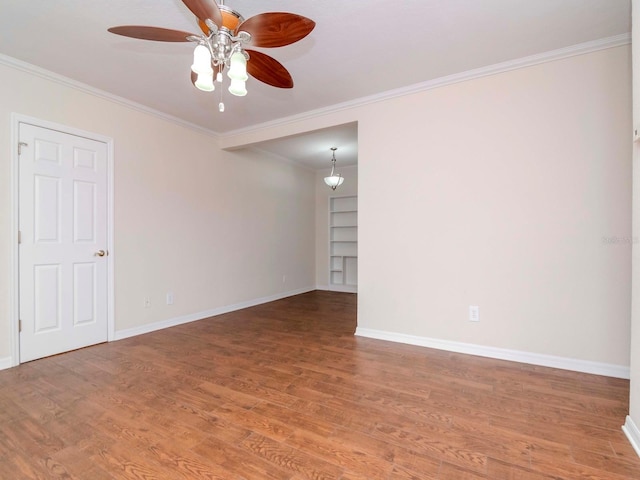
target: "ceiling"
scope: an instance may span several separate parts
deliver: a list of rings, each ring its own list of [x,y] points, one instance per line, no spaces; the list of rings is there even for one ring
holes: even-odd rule
[[[260,50],[276,58],[290,71],[295,83],[294,89],[276,89],[251,78],[247,83],[247,97],[224,96],[226,112],[217,112],[220,89],[208,94],[195,89],[190,81],[193,45],[189,43],[163,43],[126,38],[106,32],[108,27],[122,25],[146,25],[199,32],[194,16],[180,0],[2,0],[0,11],[0,53],[145,106],[219,134],[235,132],[368,97],[466,71],[603,38],[631,32],[631,1],[627,0],[405,0],[396,3],[385,0],[229,0],[225,3],[246,17],[269,11],[287,11],[315,19],[317,26],[306,38],[290,46]],[[313,143],[301,136],[269,142],[257,147],[316,168],[328,168],[331,146],[337,146],[338,167],[357,161],[357,130],[354,124],[314,133]]]
[[[323,169],[330,170],[332,154],[331,147],[336,147],[336,170],[340,172],[340,167],[356,165],[358,157],[357,128],[357,123],[345,124],[263,142],[253,147],[255,150],[265,151],[277,156],[292,160],[314,170]]]

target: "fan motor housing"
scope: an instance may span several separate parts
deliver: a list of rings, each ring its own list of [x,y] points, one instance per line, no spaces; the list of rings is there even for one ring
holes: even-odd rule
[[[222,27],[234,32],[238,27],[245,19],[236,11],[224,5],[219,5],[222,17]]]
[[[235,36],[235,32],[239,25],[245,20],[243,16],[236,11],[224,5],[218,5],[222,18],[222,24],[220,28],[225,29]],[[202,31],[206,35],[210,35],[210,30],[205,23],[201,20],[199,20],[198,23]]]

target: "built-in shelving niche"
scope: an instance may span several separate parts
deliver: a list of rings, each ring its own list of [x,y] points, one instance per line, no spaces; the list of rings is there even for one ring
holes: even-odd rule
[[[357,231],[358,227],[357,216],[357,196],[342,196],[329,198],[329,285],[331,290],[357,292],[357,256],[358,236]]]

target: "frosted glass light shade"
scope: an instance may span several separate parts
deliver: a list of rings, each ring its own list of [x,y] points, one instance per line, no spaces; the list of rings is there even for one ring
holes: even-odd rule
[[[227,75],[231,80],[235,80],[246,81],[248,78],[246,67],[247,60],[242,52],[236,52],[231,56],[230,63],[230,67]]]
[[[213,75],[213,70],[211,64],[211,55],[209,50],[206,46],[202,45],[197,45],[194,50],[194,60],[191,69],[194,73],[199,74]]]
[[[334,189],[341,185],[344,181],[344,178],[340,175],[331,175],[333,176],[326,177],[324,178],[324,182],[329,186]]]
[[[193,84],[200,90],[208,92],[213,91],[215,88],[213,81],[213,75],[211,74],[201,73],[197,75],[197,79]]]
[[[236,79],[232,79],[230,83],[229,89],[228,89],[230,93],[236,96],[244,96],[248,93],[247,92],[245,84],[245,81]]]

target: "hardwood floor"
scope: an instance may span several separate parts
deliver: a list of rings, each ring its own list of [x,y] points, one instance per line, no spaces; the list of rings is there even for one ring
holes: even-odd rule
[[[157,332],[28,363],[0,372],[0,479],[12,480],[39,478],[117,479],[186,479],[261,480],[486,479],[511,480],[640,479],[640,461],[620,429],[628,412],[629,381],[482,358],[355,337],[356,296],[351,294],[315,292]]]

